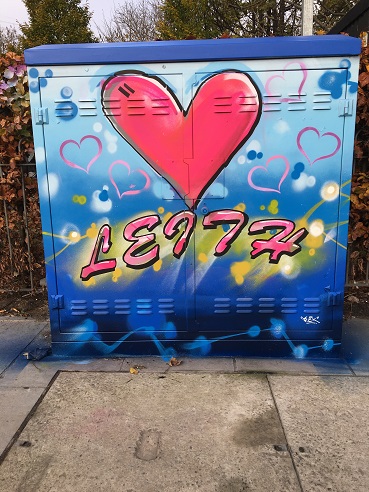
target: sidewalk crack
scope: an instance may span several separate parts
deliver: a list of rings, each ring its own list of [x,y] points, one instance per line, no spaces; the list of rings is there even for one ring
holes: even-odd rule
[[[291,459],[292,465],[296,475],[297,480],[299,484],[300,490],[302,492],[304,492],[301,481],[293,455],[291,447],[289,444],[287,437],[286,431],[284,427],[280,412],[277,403],[274,393],[273,394],[272,384],[269,378],[269,376],[267,373],[266,377],[270,391],[274,404],[282,430],[284,435],[285,441],[287,444],[287,449]]]

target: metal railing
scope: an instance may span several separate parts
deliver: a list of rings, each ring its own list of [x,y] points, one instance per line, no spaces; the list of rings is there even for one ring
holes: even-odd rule
[[[354,263],[349,256],[352,252],[352,246],[349,246],[347,253],[346,278],[346,287],[362,286],[369,287],[369,260],[363,260],[361,264]]]
[[[35,164],[25,163],[17,163],[17,167],[21,169],[20,177],[21,183],[21,189],[17,190],[18,196],[15,204],[2,198],[2,206],[0,210],[0,218],[3,217],[3,227],[0,227],[0,240],[1,248],[0,257],[2,272],[2,281],[0,285],[0,290],[5,291],[30,291],[34,290],[35,286],[32,261],[31,240],[29,232],[29,219],[27,207],[26,182],[26,178],[37,181]],[[0,163],[0,179],[6,178],[10,165]],[[16,224],[11,222],[12,214],[19,219]],[[27,264],[20,273],[20,264]],[[43,263],[43,258],[39,260]]]

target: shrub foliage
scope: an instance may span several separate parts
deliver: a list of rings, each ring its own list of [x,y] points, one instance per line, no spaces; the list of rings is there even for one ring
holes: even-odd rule
[[[0,57],[0,209],[0,289],[15,290],[31,287],[31,273],[35,284],[39,285],[39,279],[44,276],[44,269],[41,228],[36,175],[35,171],[30,108],[27,73],[22,56],[10,52]]]
[[[366,265],[369,261],[369,47],[363,47],[360,65],[357,114],[356,115],[356,134],[354,151],[355,167],[352,181],[351,202],[350,222],[349,231],[349,242],[351,243],[350,262],[350,269],[349,276],[354,281],[359,281],[365,278]]]

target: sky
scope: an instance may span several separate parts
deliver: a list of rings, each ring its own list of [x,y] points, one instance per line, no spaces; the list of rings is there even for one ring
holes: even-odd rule
[[[28,21],[27,11],[22,0],[0,0],[0,27],[12,26],[17,27],[17,21],[21,23]],[[90,10],[94,12],[92,18],[91,27],[94,32],[96,32],[96,24],[102,27],[104,15],[107,20],[111,18],[111,14],[114,10],[114,5],[119,5],[119,0],[89,0]],[[82,0],[82,4],[86,2]]]

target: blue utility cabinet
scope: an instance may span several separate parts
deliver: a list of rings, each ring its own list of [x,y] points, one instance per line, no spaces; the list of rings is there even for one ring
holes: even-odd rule
[[[58,355],[159,355],[167,360],[176,355],[204,356],[225,355],[312,358],[337,356],[340,350],[350,188],[360,41],[344,35],[291,38],[233,39],[132,43],[40,46],[25,51],[28,67],[47,274],[53,352]]]

